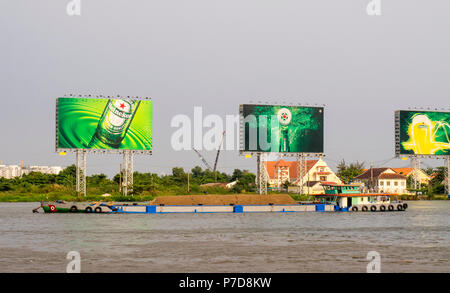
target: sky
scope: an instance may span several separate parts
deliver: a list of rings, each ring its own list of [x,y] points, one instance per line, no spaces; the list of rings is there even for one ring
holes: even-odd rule
[[[173,166],[188,168],[203,164],[193,151],[174,151],[169,140],[176,129],[170,126],[171,119],[179,113],[193,117],[194,106],[202,106],[204,115],[236,115],[240,104],[260,101],[264,103],[325,105],[325,161],[333,167],[344,158],[348,162],[359,161],[377,167],[401,167],[411,163],[394,158],[394,110],[413,108],[449,109],[450,83],[450,2],[446,0],[381,0],[381,16],[368,16],[366,7],[370,0],[188,0],[116,0],[81,0],[81,15],[69,16],[65,9],[70,0],[0,0],[0,81],[2,112],[0,116],[0,160],[3,164],[50,165],[66,166],[75,163],[75,155],[60,156],[55,151],[55,99],[68,93],[151,97],[154,103],[153,138],[153,156],[137,155],[134,162],[135,170],[141,172],[170,173]],[[111,176],[117,173],[122,159],[120,155],[91,155],[87,156],[87,174],[104,173]],[[222,151],[218,166],[219,171],[230,173],[236,168],[256,170],[256,159],[242,157],[235,151]],[[443,165],[443,160],[423,160],[423,167]],[[201,151],[212,165],[216,151]]]

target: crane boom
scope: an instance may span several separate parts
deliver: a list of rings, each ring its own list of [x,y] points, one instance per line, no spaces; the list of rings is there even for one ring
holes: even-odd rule
[[[217,152],[215,161],[214,165],[213,172],[216,172],[217,165],[220,152],[223,141],[223,139],[225,135],[225,131],[223,131],[220,143],[218,147],[218,151]]]
[[[202,155],[194,148],[193,149],[200,158],[207,168],[208,169],[211,171],[212,170],[211,166],[210,166]]]

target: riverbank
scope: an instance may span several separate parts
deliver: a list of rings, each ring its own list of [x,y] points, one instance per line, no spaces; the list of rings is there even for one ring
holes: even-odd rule
[[[120,194],[114,194],[106,196],[102,195],[87,195],[87,197],[70,194],[50,193],[46,194],[22,193],[0,192],[0,202],[29,202],[52,201],[60,200],[70,202],[100,201],[105,202],[148,202],[152,201],[157,197],[173,197],[189,195],[190,196],[208,196],[203,193],[195,193],[180,195],[167,194],[149,195],[140,195],[128,196],[126,197]],[[427,200],[449,200],[447,195],[437,195],[429,196],[419,195],[421,196],[413,195],[398,195],[398,199],[406,201]],[[314,196],[292,194],[288,194],[294,201],[314,201]],[[230,193],[228,194],[220,194],[220,196],[228,196],[232,197],[238,195],[235,193]],[[268,193],[275,195],[285,195],[282,193]],[[244,193],[247,195],[253,195],[257,193]]]

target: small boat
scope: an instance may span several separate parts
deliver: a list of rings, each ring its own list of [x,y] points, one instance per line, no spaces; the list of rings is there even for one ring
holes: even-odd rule
[[[329,184],[322,184],[325,191],[325,194],[315,195],[316,199],[322,203],[330,204],[334,205],[336,211],[351,211],[356,212],[360,211],[365,212],[372,211],[370,212],[398,211],[404,211],[408,208],[408,204],[398,200],[392,200],[392,197],[399,196],[396,194],[372,193],[361,193],[359,184]]]
[[[41,202],[41,207],[45,213],[109,213],[114,212],[118,209],[116,207],[103,203],[98,202],[90,203],[84,203],[74,202],[70,203],[58,200],[59,201],[46,203]],[[34,209],[33,212],[37,212],[37,209]]]

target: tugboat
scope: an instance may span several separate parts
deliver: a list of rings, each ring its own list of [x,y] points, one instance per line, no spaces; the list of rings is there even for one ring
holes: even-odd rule
[[[398,211],[404,211],[408,208],[408,204],[398,200],[393,200],[390,198],[398,195],[396,194],[372,193],[361,193],[359,184],[322,184],[325,191],[325,194],[315,195],[316,199],[321,203],[331,204],[335,206],[335,211],[351,211],[356,212],[360,211],[365,212],[372,211],[370,212]]]
[[[43,209],[45,213],[108,213],[117,211],[117,208],[115,206],[97,202],[95,203],[69,203],[62,201],[58,200],[55,202],[51,202],[47,203],[41,202],[41,206],[33,210],[33,212],[37,212],[38,209],[41,208]]]

